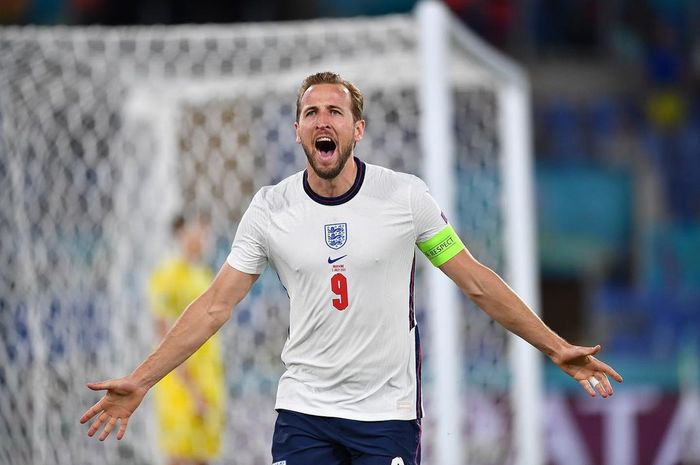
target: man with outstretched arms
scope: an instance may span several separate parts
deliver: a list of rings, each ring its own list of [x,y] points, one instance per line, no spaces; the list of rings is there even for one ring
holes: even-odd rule
[[[230,254],[209,288],[192,302],[155,351],[128,376],[87,386],[108,392],[82,416],[81,423],[98,416],[87,432],[92,436],[106,423],[99,437],[103,441],[120,422],[117,438],[123,438],[129,418],[152,386],[184,360],[222,326],[268,264],[275,269],[290,298],[290,329],[282,354],[286,370],[279,382],[276,406],[278,413],[272,447],[274,465],[338,464],[387,465],[420,464],[420,341],[413,308],[413,284],[416,246],[490,316],[549,356],[552,361],[577,381],[592,396],[608,397],[613,392],[608,375],[621,382],[621,376],[594,356],[601,348],[573,346],[551,331],[495,273],[475,260],[464,246],[419,178],[366,163],[355,156],[354,147],[364,137],[363,98],[357,87],[333,73],[320,73],[309,76],[301,85],[297,100],[296,139],[307,156],[306,169],[258,192],[242,218]]]

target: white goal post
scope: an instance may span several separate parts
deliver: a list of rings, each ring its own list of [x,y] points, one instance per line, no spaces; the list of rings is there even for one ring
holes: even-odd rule
[[[444,171],[434,167],[448,167],[455,164],[454,119],[452,92],[453,81],[459,82],[460,77],[452,78],[461,71],[453,67],[453,58],[461,52],[467,54],[472,66],[478,66],[499,83],[494,90],[500,111],[497,120],[502,137],[500,143],[501,168],[504,179],[502,193],[504,230],[503,235],[505,252],[508,258],[502,273],[516,292],[538,312],[539,306],[535,254],[532,155],[528,79],[519,67],[491,48],[453,18],[441,3],[426,1],[419,3],[416,11],[421,31],[422,96],[423,175],[437,201],[446,211],[456,212],[454,178],[444,177]],[[438,446],[436,463],[464,463],[464,450],[468,450],[469,438],[465,444],[450,432],[459,431],[462,411],[453,407],[458,394],[460,368],[465,363],[459,356],[459,342],[456,334],[445,329],[458,327],[460,309],[452,285],[436,270],[430,270],[430,310],[437,317],[432,320],[434,352],[438,354],[435,390],[438,416],[441,420],[437,427]],[[513,379],[510,392],[513,409],[513,439],[516,452],[514,463],[521,465],[543,464],[545,460],[541,400],[543,382],[541,363],[535,350],[517,337],[511,335],[510,364]]]
[[[150,271],[170,251],[169,221],[177,210],[211,212],[217,243],[209,259],[217,267],[225,256],[241,215],[258,188],[276,182],[304,167],[304,153],[296,146],[292,128],[296,90],[303,77],[316,71],[333,70],[356,83],[365,94],[367,130],[356,151],[363,160],[421,176],[475,257],[502,275],[533,308],[538,309],[536,278],[528,81],[522,69],[475,37],[438,2],[423,1],[412,14],[381,17],[215,26],[1,28],[0,42],[0,254],[0,463],[11,465],[147,464],[158,462],[150,397],[133,418],[124,441],[90,441],[76,419],[98,397],[85,388],[85,382],[127,374],[156,344],[144,291]],[[533,348],[511,336],[466,300],[445,276],[417,258],[416,307],[424,341],[424,465],[542,465],[544,461],[540,359]],[[274,274],[267,272],[223,329],[228,400],[222,464],[268,463],[276,383],[282,369],[279,357],[288,326],[288,301]]]

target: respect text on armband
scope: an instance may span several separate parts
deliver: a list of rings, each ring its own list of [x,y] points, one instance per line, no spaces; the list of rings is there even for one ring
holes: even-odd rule
[[[445,239],[430,249],[426,252],[426,256],[430,259],[437,256],[444,251],[455,245],[455,241],[453,237],[449,235],[449,237]]]

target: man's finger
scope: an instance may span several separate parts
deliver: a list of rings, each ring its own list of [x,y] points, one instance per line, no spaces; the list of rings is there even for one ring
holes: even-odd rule
[[[86,411],[80,419],[80,423],[83,424],[89,420],[102,411],[101,402],[102,401],[99,401],[96,403],[90,408]]]
[[[92,390],[97,391],[102,390],[109,389],[111,385],[111,381],[107,380],[109,381],[105,381],[97,382],[87,383],[87,387]]]
[[[603,398],[607,398],[609,396],[608,389],[605,385],[604,375],[596,373],[591,377],[588,380],[591,385]]]
[[[621,375],[616,372],[613,368],[607,365],[606,366],[605,373],[608,374],[614,378],[617,382],[622,383],[623,379]]]
[[[595,391],[588,381],[589,380],[580,380],[579,383],[584,389],[591,397],[595,397],[596,394]]]
[[[617,382],[622,383],[623,379],[621,375],[617,373],[614,369],[605,363],[599,360],[595,359],[596,365],[596,369],[614,378]]]
[[[88,431],[88,436],[92,437],[99,428],[102,423],[109,417],[104,411],[90,427]]]
[[[606,374],[604,373],[603,373],[600,379],[601,381],[601,385],[605,390],[608,396],[614,395],[613,394],[613,389],[609,380]]]
[[[586,353],[586,355],[592,356],[596,354],[601,351],[601,346],[599,345],[597,345],[593,347],[586,347],[584,348]]]
[[[117,421],[117,417],[111,417],[105,428],[99,437],[99,441],[104,441],[109,435],[113,429]]]
[[[128,417],[126,418],[122,418],[121,421],[120,428],[117,434],[117,440],[121,440],[124,436],[127,428],[128,422]]]

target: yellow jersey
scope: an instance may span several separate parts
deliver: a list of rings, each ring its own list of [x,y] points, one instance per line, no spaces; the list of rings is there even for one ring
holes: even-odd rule
[[[214,335],[182,365],[162,379],[155,387],[154,398],[159,428],[159,443],[164,452],[171,456],[201,460],[209,460],[217,457],[220,450],[220,439],[224,423],[224,405],[225,395],[222,350],[218,335]],[[154,317],[165,320],[169,328],[189,304],[208,287],[213,278],[212,270],[204,266],[192,264],[181,258],[175,258],[166,261],[153,272],[149,284],[149,299]]]

